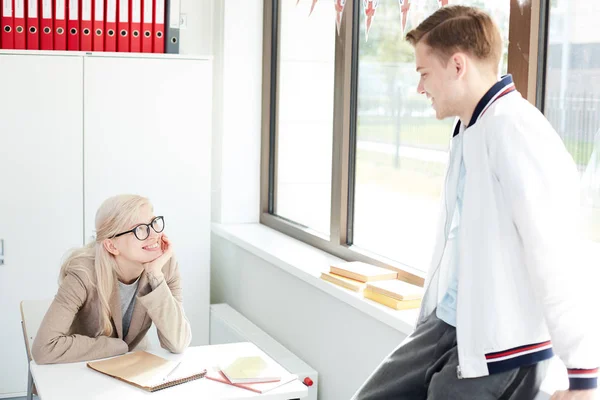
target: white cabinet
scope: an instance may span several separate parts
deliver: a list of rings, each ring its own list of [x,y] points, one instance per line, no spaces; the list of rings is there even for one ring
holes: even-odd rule
[[[210,200],[212,64],[208,59],[173,57],[141,57],[76,53],[26,54],[0,52],[0,239],[4,239],[5,265],[0,265],[0,315],[3,332],[0,348],[0,397],[24,395],[26,383],[26,358],[20,325],[19,302],[24,299],[49,298],[56,293],[60,261],[70,248],[81,245],[93,234],[95,212],[104,198],[121,193],[136,193],[150,198],[157,214],[165,216],[166,232],[172,239],[181,270],[184,293],[184,306],[192,327],[194,345],[209,344]]]
[[[4,265],[0,265],[0,313],[2,332],[0,346],[0,395],[23,392],[26,386],[26,356],[20,322],[19,302],[24,299],[52,298],[56,291],[61,259],[67,250],[83,244],[83,122],[82,103],[83,81],[72,77],[82,77],[83,59],[71,57],[30,57],[2,55],[0,59],[0,240],[4,240]]]

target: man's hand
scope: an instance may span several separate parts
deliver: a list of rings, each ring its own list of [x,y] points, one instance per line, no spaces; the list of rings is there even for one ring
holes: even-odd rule
[[[593,400],[597,399],[597,389],[592,389],[590,390],[581,390],[559,391],[555,392],[551,399],[552,400]]]

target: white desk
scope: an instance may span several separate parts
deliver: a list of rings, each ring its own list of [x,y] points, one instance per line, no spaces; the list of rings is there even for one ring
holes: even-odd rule
[[[280,400],[300,399],[306,397],[308,393],[307,387],[297,380],[291,382],[264,394],[258,394],[248,390],[217,382],[204,378],[151,393],[93,370],[86,366],[86,362],[63,364],[39,365],[31,361],[31,372],[41,400],[135,400],[139,399],[163,400],[167,399],[188,400],[196,399],[211,400],[247,399]],[[153,349],[148,351],[165,358],[178,361],[184,359],[189,360],[208,369],[233,356],[255,354],[260,354],[268,359],[272,360],[252,343],[234,343],[231,344],[191,347],[186,350],[184,354],[172,354],[163,349]]]

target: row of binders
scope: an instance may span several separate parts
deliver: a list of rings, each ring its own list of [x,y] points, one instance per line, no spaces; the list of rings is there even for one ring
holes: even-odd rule
[[[2,29],[0,37],[0,49],[84,51],[130,52],[145,53],[179,53],[180,9],[180,0],[0,0],[1,7],[0,22]]]
[[[330,272],[322,272],[321,279],[358,293],[368,299],[396,310],[400,310],[415,309],[420,307],[424,292],[423,288],[400,280],[397,272],[360,262],[346,262],[330,266]]]

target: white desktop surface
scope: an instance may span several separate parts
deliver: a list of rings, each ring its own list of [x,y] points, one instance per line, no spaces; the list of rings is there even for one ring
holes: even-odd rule
[[[154,400],[175,399],[185,400],[189,399],[218,400],[241,399],[281,400],[300,399],[306,397],[308,393],[307,387],[300,381],[296,380],[263,394],[259,394],[251,391],[203,378],[151,393],[91,369],[83,362],[63,364],[39,365],[31,361],[31,372],[41,400],[123,400],[150,399]],[[243,355],[260,354],[272,361],[267,355],[251,343],[233,343],[229,344],[191,347],[182,354],[173,354],[163,349],[148,349],[149,352],[171,360],[186,360],[202,366],[208,370],[233,357]]]

